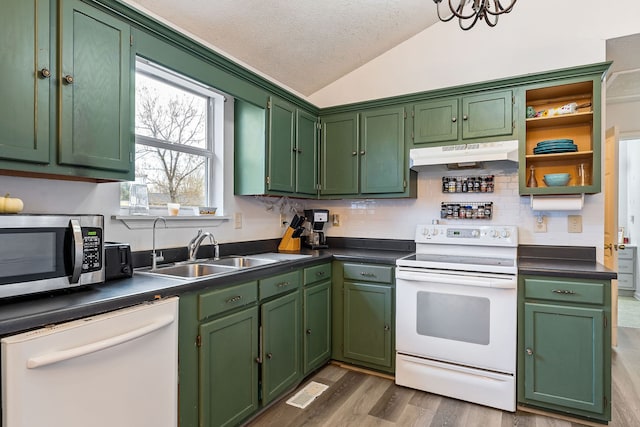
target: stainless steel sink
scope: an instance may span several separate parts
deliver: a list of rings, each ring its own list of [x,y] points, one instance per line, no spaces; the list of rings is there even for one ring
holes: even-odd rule
[[[237,270],[237,267],[221,265],[213,265],[205,263],[191,263],[187,264],[183,264],[157,268],[154,270],[150,270],[144,271],[144,273],[185,278],[197,278],[219,274],[229,273]]]
[[[207,265],[224,266],[228,266],[238,268],[247,268],[259,266],[269,264],[275,263],[277,261],[275,260],[258,258],[252,257],[235,256],[231,257],[223,258],[216,260],[208,260],[204,261]]]

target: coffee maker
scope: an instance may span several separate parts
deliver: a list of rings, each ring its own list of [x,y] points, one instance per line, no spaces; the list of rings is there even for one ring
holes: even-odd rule
[[[327,209],[312,209],[308,210],[304,210],[304,215],[306,220],[310,226],[309,234],[306,237],[305,246],[310,247],[312,249],[328,248],[326,241],[326,237],[324,233],[324,225],[328,222],[329,212]]]

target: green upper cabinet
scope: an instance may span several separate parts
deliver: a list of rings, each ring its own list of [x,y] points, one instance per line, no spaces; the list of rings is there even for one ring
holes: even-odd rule
[[[266,108],[241,100],[236,100],[235,107],[235,195],[258,195],[262,194],[304,196],[316,197],[317,191],[317,171],[318,157],[317,152],[318,142],[317,117],[281,99],[273,97],[266,100]]]
[[[320,180],[321,184],[320,195],[353,195],[358,193],[358,183],[359,171],[358,152],[359,130],[359,113],[345,113],[321,118],[322,131],[321,154],[321,165]]]
[[[124,172],[128,172],[131,166],[130,159],[132,136],[130,114],[131,73],[130,56],[130,29],[128,25],[77,0],[61,0],[59,15],[60,37],[58,78],[60,94],[59,126],[60,130],[59,159],[61,164]]]
[[[480,138],[504,139],[513,135],[514,131],[513,112],[514,98],[512,90],[502,90],[500,91],[488,91],[457,97],[452,97],[432,100],[414,105],[414,143],[419,144],[473,142],[468,140]]]
[[[269,178],[267,182],[268,190],[287,192],[291,193],[295,192],[295,178],[296,166],[295,161],[297,148],[296,143],[295,125],[296,119],[296,109],[293,105],[277,99],[271,99],[269,106],[269,130],[268,153],[268,176]]]
[[[405,160],[406,156],[405,143],[405,111],[403,107],[363,110],[359,113],[346,113],[322,117],[321,172],[321,195],[326,196],[346,195],[357,196],[371,196],[375,197],[387,195],[393,197],[407,196],[408,164]]]
[[[601,142],[602,118],[601,114],[602,78],[610,64],[606,63],[590,67],[592,73],[586,74],[582,71],[578,76],[559,78],[552,81],[528,85],[522,88],[524,94],[523,99],[522,112],[530,106],[537,117],[524,117],[527,113],[522,113],[522,129],[519,152],[520,165],[519,174],[519,186],[520,194],[576,194],[581,193],[592,194],[601,192]],[[566,185],[556,186],[547,186],[543,175],[554,173],[568,173],[571,177]],[[558,149],[553,145],[538,146],[542,141],[567,140],[570,145]],[[531,179],[532,172],[535,180]]]
[[[50,52],[50,1],[46,0],[35,1],[9,0],[2,4],[3,11],[0,15],[0,54],[3,59],[0,62],[0,74],[4,81],[2,85],[2,104],[0,108],[0,159],[46,164],[50,162],[49,137],[49,105],[51,90],[51,78],[52,60]]]
[[[0,19],[4,61],[0,65],[2,75],[11,76],[14,83],[3,88],[3,113],[0,122],[0,169],[51,175],[61,175],[91,179],[131,179],[133,175],[133,134],[131,124],[131,82],[133,74],[131,66],[130,31],[129,25],[78,0],[42,1],[24,1],[11,0],[3,6],[3,15]]]
[[[360,192],[364,194],[395,193],[402,193],[405,189],[405,171],[408,166],[405,162],[405,140],[404,136],[405,114],[404,108],[398,108],[381,109],[363,112],[360,117],[361,121],[361,137],[359,150],[360,164]]]

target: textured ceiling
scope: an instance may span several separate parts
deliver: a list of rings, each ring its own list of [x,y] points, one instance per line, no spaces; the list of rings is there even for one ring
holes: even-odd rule
[[[123,0],[133,6],[138,7],[193,35],[303,95],[308,96],[437,22],[435,6],[432,0],[215,0]]]

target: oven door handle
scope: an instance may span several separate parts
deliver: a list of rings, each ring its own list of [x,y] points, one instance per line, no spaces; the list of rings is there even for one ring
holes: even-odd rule
[[[409,271],[399,269],[396,274],[396,279],[419,282],[433,282],[446,284],[483,287],[507,289],[515,289],[517,286],[517,276],[503,277],[491,277],[459,275],[447,273],[446,274],[440,273],[421,272]]]

